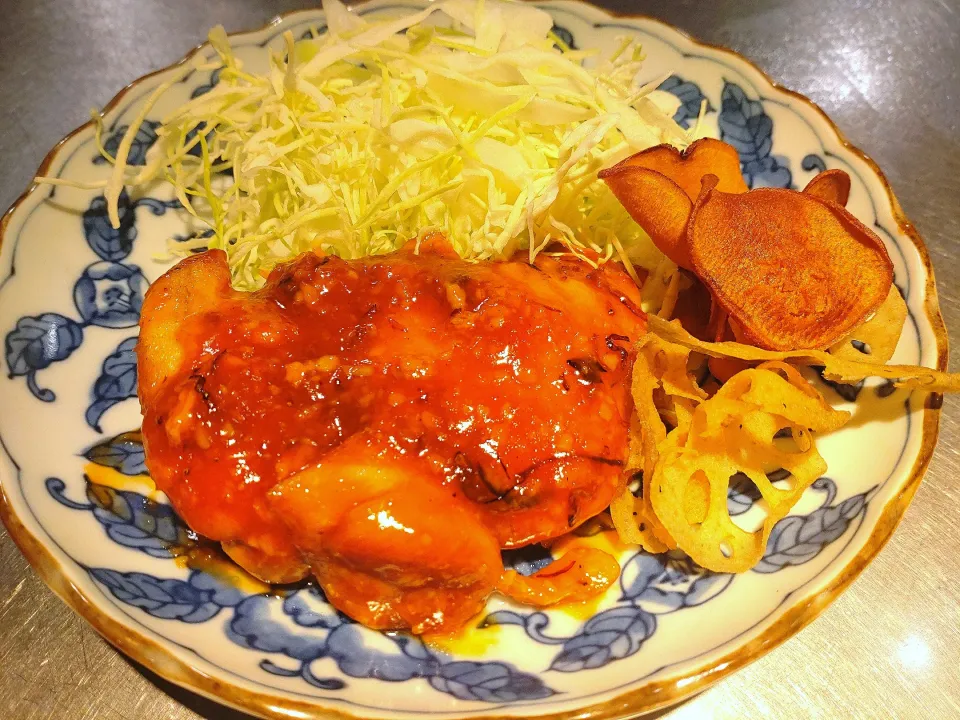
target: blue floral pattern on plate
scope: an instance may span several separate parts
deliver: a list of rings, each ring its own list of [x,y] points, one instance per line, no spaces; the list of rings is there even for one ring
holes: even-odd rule
[[[669,77],[660,84],[657,89],[673,94],[681,102],[672,119],[685,129],[689,129],[699,115],[703,102],[707,103],[705,109],[708,113],[715,110],[697,84],[674,74]]]
[[[94,198],[82,217],[82,230],[88,246],[101,260],[86,267],[74,285],[73,298],[80,321],[55,313],[21,317],[5,339],[5,355],[10,377],[24,377],[31,393],[42,402],[55,402],[56,393],[37,384],[37,373],[53,364],[67,360],[83,341],[84,328],[91,326],[113,329],[133,328],[138,325],[142,301],[149,283],[139,266],[121,262],[131,254],[137,236],[136,209],[146,207],[157,217],[180,206],[178,201],[163,201],[147,197],[132,201],[125,191],[120,196],[120,227],[113,229],[107,217],[106,202],[102,195]],[[105,411],[117,403],[136,396],[135,337],[122,341],[104,362],[101,376],[91,390],[91,402],[85,414],[88,424],[99,432],[99,421]]]
[[[119,229],[109,225],[104,198],[86,193],[75,211],[61,216],[63,245],[46,245],[14,223],[3,247],[0,316],[7,378],[0,378],[0,398],[28,420],[13,426],[0,413],[0,439],[17,477],[0,464],[5,491],[19,515],[30,518],[71,560],[61,569],[95,604],[122,618],[131,633],[151,631],[166,647],[191,652],[220,683],[237,676],[283,703],[292,696],[383,714],[376,696],[384,687],[400,712],[411,714],[489,712],[523,703],[587,703],[663,678],[709,666],[723,644],[744,644],[762,623],[796,604],[815,580],[842,571],[844,553],[857,548],[903,480],[897,469],[919,424],[911,422],[914,407],[885,384],[859,396],[861,401],[892,403],[904,410],[864,456],[857,441],[829,457],[832,477],[818,479],[795,512],[775,525],[764,557],[754,571],[740,576],[706,572],[681,554],[625,554],[619,585],[584,618],[493,602],[476,634],[491,644],[477,655],[440,648],[402,634],[373,633],[335,612],[314,585],[278,589],[269,594],[172,559],[200,543],[162,498],[150,492],[139,431],[118,432],[135,423],[135,331],[147,281],[157,274],[148,263],[166,238],[150,231],[146,219],[172,217],[177,201],[121,195]],[[924,272],[865,180],[871,172],[839,147],[830,129],[823,130],[738,61],[694,45],[654,22],[628,21],[653,54],[662,52],[672,73],[659,87],[681,100],[675,118],[684,127],[693,125],[705,100],[707,129],[736,147],[749,186],[799,187],[828,166],[847,168],[864,198],[856,212],[888,237],[915,326],[924,328],[923,299],[908,289],[923,286]],[[625,25],[587,7],[556,5],[554,35],[571,48],[603,45],[622,33]],[[53,416],[73,443],[73,455],[49,464],[26,449],[22,428],[47,424]],[[280,34],[289,28],[297,38],[323,26],[321,15],[308,13],[241,39],[241,50],[283,49]],[[67,168],[103,175],[106,170],[90,132],[72,141]],[[691,627],[715,626],[716,616],[731,626],[727,636],[693,650],[673,651]],[[536,546],[504,554],[504,563],[522,573],[534,572],[551,561],[549,550]],[[136,111],[136,97],[113,113],[103,146],[111,155]],[[747,517],[759,498],[749,483],[733,482],[727,500],[731,515]],[[156,139],[157,117],[140,126],[129,158],[141,166]],[[34,247],[66,249],[64,261],[41,277],[30,263]],[[219,74],[194,73],[178,88],[184,99],[211,91]],[[52,290],[27,303],[22,280],[30,272],[37,286],[62,287],[63,301]],[[56,211],[39,199],[20,207],[13,218]],[[919,333],[906,339],[906,352],[931,357]],[[198,236],[185,225],[171,230],[175,240]],[[890,456],[874,469],[876,450],[889,448]],[[381,0],[363,8],[366,13],[392,7]],[[747,605],[752,616],[734,627]]]
[[[449,662],[412,636],[389,634],[391,645],[379,651],[364,645],[362,628],[330,607],[320,591],[312,585],[284,597],[281,612],[299,626],[326,630],[322,638],[306,637],[272,618],[271,595],[242,595],[238,589],[196,569],[184,580],[160,578],[141,572],[120,572],[106,568],[88,568],[88,573],[120,601],[161,619],[200,624],[217,617],[222,609],[233,609],[226,636],[239,646],[283,655],[301,664],[293,670],[263,659],[259,665],[264,672],[291,677],[298,676],[314,687],[336,691],[347,686],[340,680],[317,677],[311,669],[312,662],[332,657],[346,676],[398,681],[428,677],[432,688],[466,699],[489,702],[544,698],[556,693],[540,679],[501,662]],[[551,618],[544,612],[497,611],[484,618],[481,628],[519,625],[536,644],[561,646],[546,670],[569,673],[598,668],[636,654],[657,630],[658,617],[709,602],[729,587],[735,576],[703,570],[680,551],[657,555],[639,551],[623,563],[618,604],[595,615],[566,637],[547,634]],[[198,540],[169,506],[136,493],[86,482],[87,503],[66,498],[62,479],[48,478],[47,490],[60,504],[72,509],[92,512],[112,542],[161,558],[182,554]],[[753,571],[766,574],[810,561],[846,532],[851,522],[865,512],[869,493],[858,494],[835,506],[836,484],[828,478],[817,479],[812,488],[827,495],[821,507],[808,515],[786,517],[773,528],[765,557]],[[84,453],[93,462],[131,475],[144,473],[142,438],[133,430],[99,444]],[[506,553],[505,564],[527,575],[549,564],[551,555],[540,545]],[[742,515],[758,498],[732,485],[730,499]]]
[[[347,683],[336,678],[318,678],[310,668],[315,661],[331,657],[346,676],[400,682],[416,678],[427,678],[434,689],[465,699],[488,702],[540,699],[555,694],[541,679],[502,662],[458,662],[432,651],[416,638],[400,634],[385,635],[392,644],[386,651],[366,647],[364,636],[367,631],[332,608],[317,588],[311,585],[283,594],[282,613],[297,626],[324,631],[321,638],[314,631],[308,636],[271,618],[275,595],[250,594],[201,570],[191,570],[187,579],[163,578],[141,572],[125,572],[94,566],[86,571],[118,600],[156,618],[194,624],[209,622],[224,610],[233,611],[225,636],[241,647],[268,653],[280,653],[300,665],[292,670],[265,658],[258,665],[270,674],[301,678],[314,687],[329,690],[343,689]],[[159,559],[185,554],[198,540],[168,505],[136,493],[87,482],[87,502],[74,501],[64,495],[65,483],[57,478],[48,478],[45,486],[52,497],[69,509],[92,512],[110,539],[123,547],[135,549]],[[94,447],[85,455],[95,463],[130,473],[142,470],[142,442],[137,432],[129,432]]]
[[[159,121],[146,120],[140,127],[135,136],[128,155],[128,164],[135,166],[142,166],[146,164],[146,157],[147,153],[157,139],[157,129],[161,126]],[[115,157],[122,139],[130,125],[120,125],[111,131],[103,143],[103,148],[111,157]],[[99,152],[93,159],[94,164],[107,164],[107,159]]]

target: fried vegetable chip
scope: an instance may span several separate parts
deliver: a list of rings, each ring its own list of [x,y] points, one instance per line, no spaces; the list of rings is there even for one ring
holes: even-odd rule
[[[695,201],[701,190],[702,178],[709,174],[717,176],[719,190],[730,193],[747,192],[748,188],[742,176],[738,151],[729,144],[713,138],[703,138],[694,142],[681,152],[671,145],[662,144],[637,153],[620,162],[611,169],[625,167],[640,167],[660,173],[675,182],[687,195],[691,201]],[[606,179],[604,174],[611,171],[605,171],[600,174],[601,179]]]
[[[747,369],[749,365],[739,360],[731,358],[710,357],[707,364],[711,374],[721,383],[725,382],[742,370]],[[718,342],[736,340],[726,312],[714,301],[714,329],[713,341]]]
[[[613,499],[610,506],[611,519],[622,542],[639,545],[650,553],[660,553],[675,546],[663,530],[661,540],[654,532],[654,526],[659,524],[643,494],[642,476],[651,477],[657,454],[657,446],[666,436],[666,429],[659,415],[654,399],[660,383],[654,376],[647,356],[641,351],[635,361],[632,382],[632,393],[636,409],[631,418],[629,456],[627,464],[627,472],[632,475],[639,474],[641,478],[640,497],[635,497],[630,487],[626,485],[620,494]]]
[[[704,568],[719,572],[745,572],[762,558],[771,528],[791,510],[807,487],[826,470],[826,464],[815,448],[811,432],[834,430],[847,421],[849,413],[833,410],[794,369],[779,362],[740,372],[709,399],[695,406],[689,426],[672,430],[662,444],[650,487],[651,504],[656,515],[679,547]],[[763,499],[766,513],[758,529],[745,529],[733,522],[726,505],[731,477],[743,473],[755,484]],[[786,482],[775,486],[768,476],[779,469],[790,473]],[[786,429],[790,431],[790,441],[778,440]]]
[[[658,447],[668,434],[661,416],[670,417],[676,427],[686,427],[696,405],[705,399],[706,395],[688,371],[690,352],[684,347],[664,341],[654,335],[647,335],[640,341],[633,371],[632,390],[635,409],[631,431],[631,451],[627,467],[629,473],[641,472],[642,478],[638,498],[627,487],[610,505],[611,517],[622,541],[640,545],[649,552],[658,553],[677,546],[665,530],[650,505],[650,483],[659,454]]]
[[[649,236],[658,249],[677,265],[690,269],[691,263],[686,247],[686,229],[693,205],[691,200],[677,184],[661,173],[641,167],[623,166],[618,165],[603,171],[599,175],[607,184],[613,193],[632,217]]]
[[[666,436],[666,429],[660,417],[655,400],[656,393],[660,388],[660,381],[655,375],[649,353],[641,346],[634,364],[632,387],[635,409],[631,430],[631,447],[627,470],[632,473],[641,472],[640,495],[636,498],[628,486],[612,501],[610,508],[611,518],[621,540],[626,543],[638,544],[650,553],[659,553],[676,546],[661,527],[650,506],[648,487],[658,455],[657,447]]]
[[[896,285],[892,285],[889,294],[874,316],[855,329],[847,336],[830,348],[830,353],[836,357],[849,360],[886,364],[894,354],[908,314],[907,307]]]
[[[709,333],[712,299],[709,292],[699,279],[689,271],[681,270],[681,280],[677,299],[672,316],[665,319],[678,319],[684,327],[694,335],[703,339],[713,339]]]
[[[739,155],[734,147],[709,137],[693,142],[683,153],[669,145],[660,145],[638,153],[599,173],[599,178],[604,180],[627,211],[652,239],[657,248],[679,266],[688,269],[692,267],[686,247],[686,230],[694,202],[700,192],[702,178],[709,174],[717,176],[720,190],[731,193],[747,192],[747,188],[740,171]]]
[[[776,361],[788,361],[796,365],[824,367],[824,378],[831,381],[850,384],[871,377],[881,377],[892,381],[895,386],[931,392],[960,392],[960,374],[943,372],[926,367],[906,365],[891,365],[851,360],[818,350],[771,351],[735,342],[709,342],[700,340],[691,335],[676,321],[668,322],[653,316],[648,316],[648,333],[653,333],[667,341],[713,357],[729,357],[751,362]]]
[[[822,172],[816,176],[808,183],[802,192],[842,206],[847,204],[851,187],[850,176],[845,172],[838,169],[830,169]]]
[[[649,553],[658,554],[675,548],[676,544],[667,536],[667,542],[663,541],[657,536],[666,534],[649,505],[643,498],[634,496],[629,487],[625,489],[612,500],[610,507],[610,514],[620,541],[627,544],[638,545]],[[654,527],[659,528],[655,533]]]
[[[690,351],[681,345],[667,342],[656,336],[645,335],[638,345],[640,351],[648,362],[650,371],[657,380],[669,400],[684,399],[697,403],[707,398],[705,394],[688,371]]]
[[[835,344],[881,305],[890,290],[893,274],[892,264],[880,239],[839,205],[809,194],[781,189],[762,188],[738,195],[717,191],[717,179],[707,175],[688,225],[688,248],[694,270],[742,332],[748,343],[770,350],[821,349]]]
[[[629,456],[626,468],[634,483],[639,482],[636,493],[629,483],[612,501],[609,509],[612,521],[622,542],[641,545],[647,552],[658,553],[675,546],[667,537],[660,541],[653,532],[652,525],[658,522],[644,496],[643,477],[650,478],[657,456],[657,446],[666,436],[666,430],[654,401],[660,382],[653,376],[646,358],[641,354],[634,364],[632,391],[635,401],[635,411],[631,419]]]
[[[755,368],[766,372],[754,372],[740,373],[725,384],[716,395],[722,397],[735,397],[744,402],[752,403],[784,418],[795,425],[817,433],[832,432],[843,426],[849,418],[849,412],[834,410],[796,368],[782,361],[768,361]]]

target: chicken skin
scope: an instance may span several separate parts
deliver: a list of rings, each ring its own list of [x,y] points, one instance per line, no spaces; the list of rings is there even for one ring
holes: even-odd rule
[[[629,384],[634,343],[646,327],[636,286],[617,265],[594,267],[576,258],[540,256],[533,266],[525,261],[467,263],[459,258],[442,236],[432,236],[392,254],[350,261],[309,253],[273,270],[263,289],[250,294],[232,290],[225,255],[213,250],[182,261],[150,287],[143,306],[138,361],[147,465],[157,485],[193,530],[222,544],[224,551],[253,575],[272,583],[294,582],[312,573],[336,608],[370,627],[430,632],[453,630],[475,615],[495,588],[526,602],[535,602],[537,578],[505,577],[499,550],[557,538],[604,510],[623,483],[632,403]],[[619,572],[611,557],[588,552],[549,577],[550,600],[578,598],[605,588]]]

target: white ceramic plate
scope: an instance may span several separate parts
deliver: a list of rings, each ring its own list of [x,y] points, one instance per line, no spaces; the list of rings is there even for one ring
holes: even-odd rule
[[[166,267],[151,259],[171,234],[190,234],[167,188],[125,203],[120,231],[110,228],[103,199],[90,191],[45,187],[28,190],[3,219],[0,259],[0,331],[5,339],[0,391],[0,510],[12,536],[49,585],[119,649],[177,684],[267,717],[355,716],[398,717],[625,717],[681,699],[759,656],[800,629],[847,586],[886,542],[915,490],[933,449],[939,415],[936,402],[874,384],[859,389],[853,423],[820,443],[831,470],[810,489],[794,514],[776,526],[766,556],[755,570],[736,577],[703,572],[681,556],[626,555],[621,581],[587,618],[560,611],[538,612],[492,600],[486,626],[450,651],[405,636],[374,633],[337,615],[312,585],[283,596],[262,594],[255,582],[230,583],[215,573],[186,569],[171,558],[169,547],[186,541],[185,528],[144,476],[133,348],[143,291]],[[577,47],[606,46],[618,35],[638,35],[648,56],[641,81],[672,73],[662,87],[683,100],[677,118],[682,124],[694,117],[706,97],[709,127],[740,151],[745,176],[752,186],[800,187],[824,168],[842,168],[853,178],[849,209],[884,238],[911,313],[894,360],[943,367],[947,348],[927,255],[875,165],[845,141],[825,115],[808,100],[777,87],[751,64],[727,50],[705,46],[650,18],[616,18],[580,2],[548,2],[560,35]],[[51,152],[39,172],[76,180],[105,179],[110,169],[98,161],[90,125],[78,129]],[[249,67],[265,67],[267,48],[282,47],[281,33],[290,28],[296,37],[324,25],[321,12],[301,12],[232,39]],[[172,73],[169,69],[138,80],[110,103],[106,121],[114,145],[150,91]],[[149,115],[154,119],[216,82],[216,77],[195,72],[174,88]],[[394,13],[417,5],[377,0],[357,9],[364,14]],[[131,157],[140,161],[155,137],[150,122],[143,124]],[[530,553],[510,559],[523,571],[543,560]],[[733,493],[731,508],[747,508],[751,498]],[[830,400],[844,405],[844,398],[829,389]]]

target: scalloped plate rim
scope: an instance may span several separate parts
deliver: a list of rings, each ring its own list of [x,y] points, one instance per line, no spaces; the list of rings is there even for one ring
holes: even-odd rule
[[[650,712],[689,697],[786,641],[820,614],[857,577],[888,541],[914,494],[931,459],[939,430],[939,402],[926,402],[924,406],[919,451],[900,492],[885,505],[862,549],[849,563],[818,583],[816,577],[804,585],[822,585],[815,600],[810,592],[786,609],[754,640],[700,666],[624,692],[608,700],[567,711],[531,715],[548,720],[560,720],[573,717],[616,718]],[[17,546],[49,587],[115,647],[168,680],[221,703],[268,717],[287,717],[304,713],[318,717],[352,718],[361,717],[321,703],[321,699],[304,702],[291,699],[289,691],[276,695],[239,686],[254,683],[244,680],[231,686],[178,658],[158,642],[141,634],[153,632],[143,627],[133,627],[108,615],[71,583],[60,569],[57,553],[28,528],[14,511],[4,486],[0,482],[0,516]],[[938,304],[934,274],[927,248],[902,210],[883,172],[867,154],[852,144],[817,103],[780,85],[753,63],[729,48],[699,41],[687,33],[651,16],[611,12],[577,0],[555,0],[544,4],[578,15],[584,20],[597,24],[619,20],[648,23],[683,41],[690,48],[720,54],[755,77],[772,96],[784,96],[787,106],[812,109],[844,151],[864,162],[885,190],[893,218],[901,234],[911,241],[925,270],[924,309],[933,335],[937,368],[947,368],[948,339]],[[140,77],[121,89],[103,109],[104,116],[114,111],[130,92],[146,81],[187,63],[209,43],[200,43],[175,63]],[[48,152],[36,174],[45,174],[70,142],[94,127],[89,121],[69,133]],[[301,9],[279,15],[257,28],[230,33],[231,37],[258,34],[301,16],[317,16],[319,9]],[[29,199],[38,186],[32,183],[0,218],[0,248],[17,210]],[[513,706],[502,714],[470,713],[469,717],[481,720],[520,716],[511,711],[525,706]],[[416,2],[372,0],[363,6],[392,5],[423,6]],[[17,474],[21,470],[4,444],[2,451]],[[41,536],[49,537],[34,517],[27,521],[38,524]],[[411,716],[417,713],[386,711],[397,716]]]

